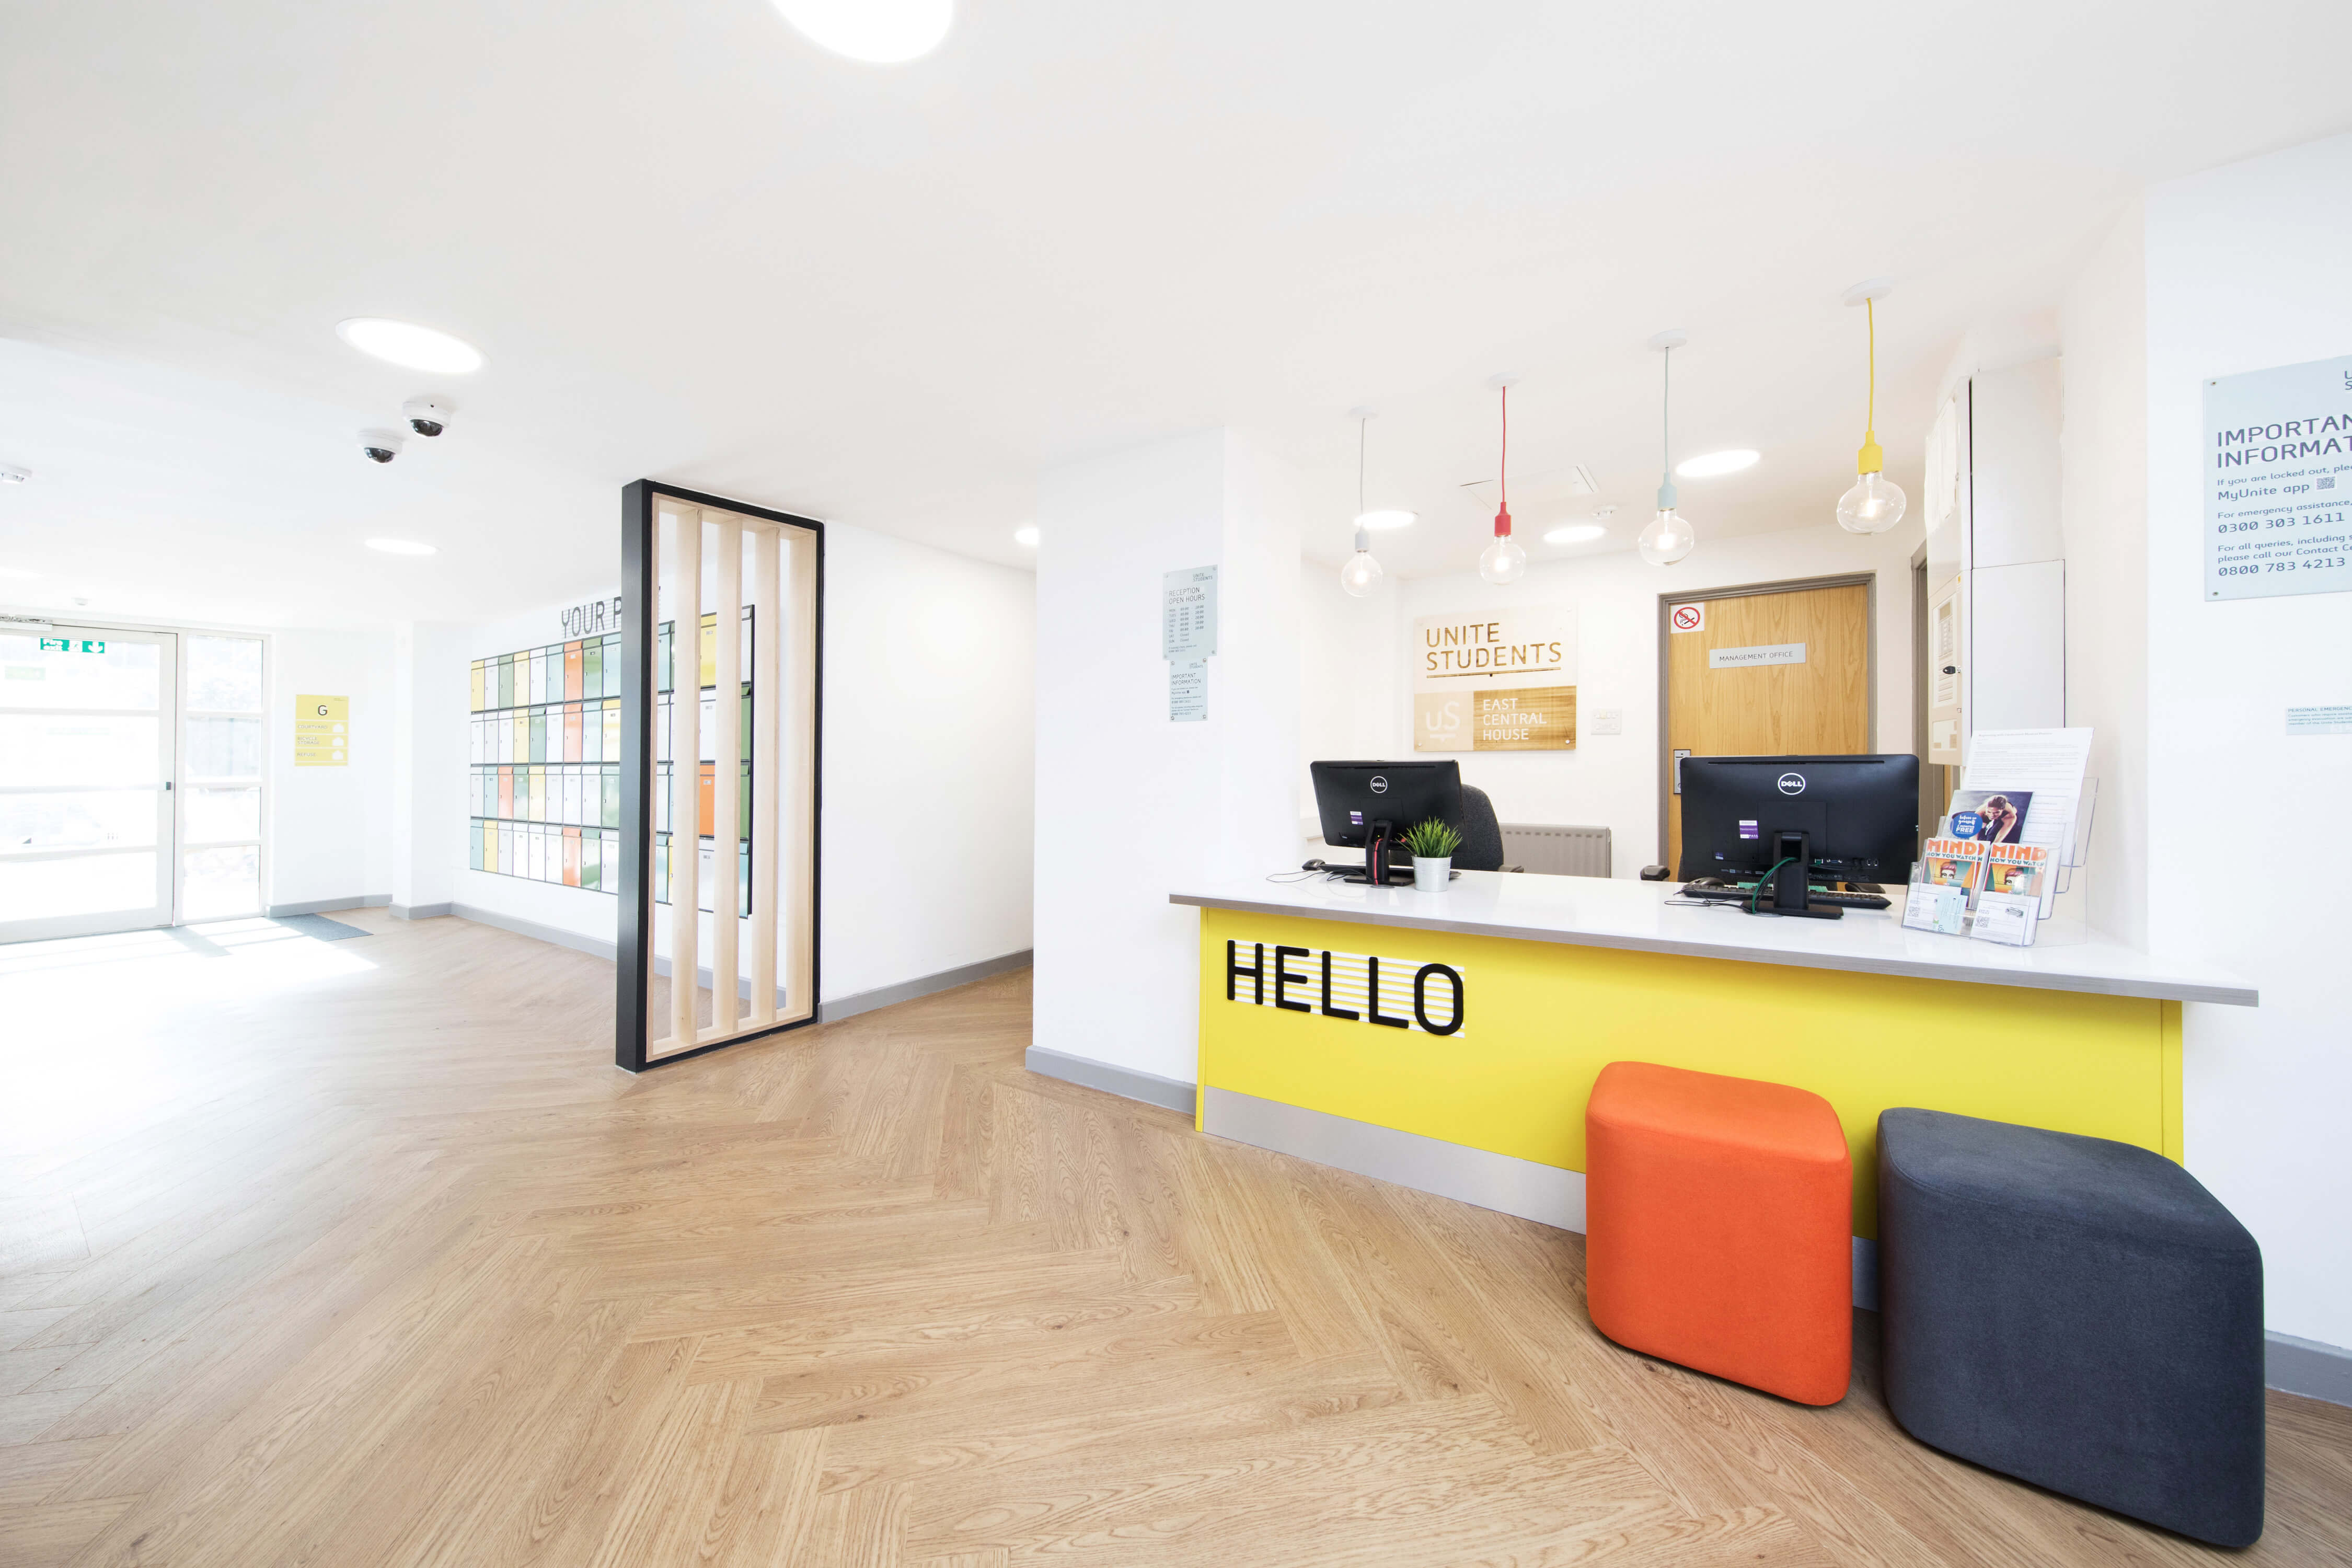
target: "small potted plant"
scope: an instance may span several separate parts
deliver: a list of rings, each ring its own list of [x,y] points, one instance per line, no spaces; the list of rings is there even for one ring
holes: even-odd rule
[[[1415,889],[1425,891],[1444,890],[1450,879],[1452,854],[1460,847],[1461,836],[1455,828],[1440,819],[1430,817],[1410,827],[1402,839],[1413,860]]]

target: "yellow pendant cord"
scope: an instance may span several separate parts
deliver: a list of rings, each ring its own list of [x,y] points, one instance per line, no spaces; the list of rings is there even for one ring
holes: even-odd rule
[[[1874,436],[1875,357],[1874,325],[1874,301],[1865,299],[1865,304],[1868,325],[1868,397],[1865,440],[1857,454],[1857,473],[1865,474],[1883,471],[1884,452]]]

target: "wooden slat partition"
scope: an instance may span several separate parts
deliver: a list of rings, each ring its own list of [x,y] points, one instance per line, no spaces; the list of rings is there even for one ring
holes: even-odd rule
[[[669,584],[671,694],[671,793],[669,842],[669,916],[671,966],[671,1049],[685,1048],[698,1041],[699,719],[702,514],[699,508],[679,507],[674,514],[673,576]]]
[[[714,696],[712,848],[713,939],[710,955],[712,976],[712,1018],[703,1038],[722,1039],[736,1033],[739,1010],[740,800],[740,768],[743,752],[741,730],[741,520],[731,513],[713,512],[715,560]]]
[[[790,871],[782,905],[793,913],[786,942],[784,1016],[793,1020],[814,1017],[816,1006],[817,793],[818,786],[817,679],[795,680],[783,697],[785,742],[790,761],[785,782],[786,800],[779,826]],[[818,537],[812,531],[793,529],[784,535],[788,565],[790,661],[794,670],[814,672],[819,668],[820,552]]]
[[[823,571],[822,524],[638,480],[624,495],[625,645],[632,675],[622,720],[628,764],[623,768],[622,1005],[615,1059],[630,1070],[816,1019],[819,1010],[818,854]],[[672,683],[666,815],[671,851],[664,900],[654,899],[657,632],[670,630]],[[706,608],[714,616],[713,718],[701,721],[701,619]],[[711,877],[701,886],[701,752],[711,749]],[[657,951],[668,955],[669,1005],[652,1005]],[[709,1022],[702,1024],[698,970],[706,962],[713,976]],[[712,932],[699,934],[701,897],[713,900]],[[748,803],[749,852],[740,849]],[[738,915],[747,876],[750,910]]]
[[[751,847],[751,991],[748,1027],[765,1027],[777,1020],[777,868],[782,828],[778,816],[779,783],[785,749],[777,721],[782,600],[778,575],[780,562],[778,529],[770,523],[753,522],[752,580],[749,595],[752,608],[752,813],[754,826]]]

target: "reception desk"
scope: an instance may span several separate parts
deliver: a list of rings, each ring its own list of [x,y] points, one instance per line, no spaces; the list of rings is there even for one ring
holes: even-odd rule
[[[1874,1233],[1874,1121],[1887,1107],[1923,1107],[2123,1141],[2181,1159],[2180,1004],[2256,1005],[2256,992],[2233,976],[2101,941],[2021,949],[1903,928],[1897,907],[1822,921],[1752,917],[1732,907],[1675,904],[1674,885],[1598,879],[1464,872],[1438,894],[1316,879],[1241,881],[1179,889],[1171,901],[1201,909],[1198,1126],[1206,1131],[1580,1231],[1583,1228],[1584,1102],[1602,1065],[1629,1058],[1796,1085],[1821,1094],[1837,1110],[1853,1153],[1858,1261]]]

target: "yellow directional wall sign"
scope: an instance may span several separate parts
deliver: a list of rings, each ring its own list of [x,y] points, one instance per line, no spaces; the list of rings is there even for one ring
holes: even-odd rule
[[[294,727],[294,762],[297,766],[347,766],[351,742],[348,697],[304,694],[297,696]]]

